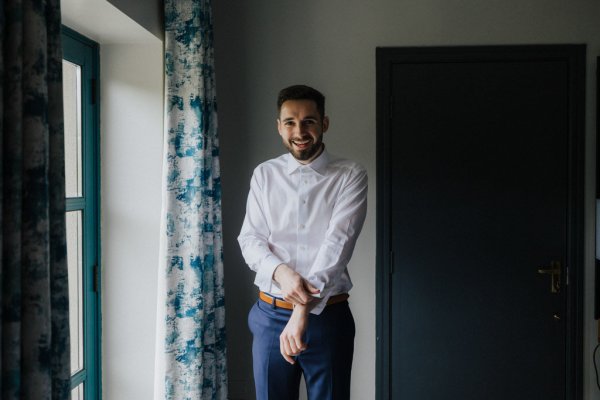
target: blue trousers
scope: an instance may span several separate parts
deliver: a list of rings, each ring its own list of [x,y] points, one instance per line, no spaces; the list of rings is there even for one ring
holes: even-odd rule
[[[277,307],[259,300],[252,308],[248,317],[249,326],[253,336],[253,366],[257,400],[298,400],[301,375],[304,375],[309,400],[350,400],[350,383],[354,344],[355,329],[354,320],[347,301],[327,306],[320,315],[309,314],[308,327],[304,337],[307,349],[296,357],[296,362],[293,366],[287,362],[280,353],[279,337],[290,317],[292,311]]]

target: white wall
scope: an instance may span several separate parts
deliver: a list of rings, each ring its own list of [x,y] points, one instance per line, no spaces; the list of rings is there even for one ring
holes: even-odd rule
[[[157,272],[161,201],[161,182],[163,118],[163,59],[162,42],[147,44],[113,44],[101,46],[101,99],[102,249],[103,378],[103,398],[113,400],[152,399],[153,391]]]
[[[358,161],[367,167],[370,177],[369,209],[366,223],[349,268],[356,286],[351,293],[351,306],[357,322],[356,350],[353,373],[352,399],[369,400],[375,396],[375,188],[376,167],[375,144],[376,131],[375,114],[375,50],[377,46],[402,46],[588,43],[587,109],[586,190],[585,381],[586,400],[600,399],[600,394],[595,387],[591,357],[596,335],[593,313],[594,204],[595,120],[595,56],[600,54],[600,3],[596,0],[485,0],[330,0],[326,1],[264,0],[220,0],[213,3],[215,22],[215,44],[222,170],[224,236],[230,388],[231,399],[253,399],[250,345],[251,341],[246,322],[247,311],[256,298],[252,274],[243,262],[235,238],[242,222],[249,179],[252,169],[260,162],[283,152],[275,127],[275,98],[278,90],[289,84],[305,83],[321,89],[327,96],[327,112],[331,118],[331,127],[324,139],[330,151]]]

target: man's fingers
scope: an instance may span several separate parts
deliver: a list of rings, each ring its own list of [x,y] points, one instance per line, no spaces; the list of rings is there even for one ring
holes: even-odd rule
[[[293,343],[295,348],[296,348],[295,354],[298,354],[306,349],[306,347],[301,338],[299,337],[293,337],[292,340]]]
[[[285,264],[280,264],[276,269],[273,276],[274,278],[279,284],[282,290],[282,295],[285,300],[294,304],[306,305],[313,300],[312,295],[317,294],[321,291],[315,287],[303,278],[302,276]]]
[[[295,361],[292,357],[282,353],[284,359],[289,363],[293,365],[295,364]]]
[[[289,362],[293,363],[295,362],[292,356],[298,355],[307,348],[299,335],[295,335],[288,332],[283,332],[280,337],[280,351],[283,357]]]
[[[284,340],[286,339],[282,337],[280,337],[280,351],[282,354],[283,355],[288,355],[290,352],[288,343]]]
[[[297,299],[297,304],[299,304],[306,305],[308,302],[310,298],[310,296],[303,291],[302,291],[298,293],[296,297]]]
[[[297,294],[288,294],[283,296],[284,300],[290,303],[297,304],[304,304],[301,299]]]
[[[291,364],[295,364],[295,361],[292,356],[298,354],[298,352],[294,350],[293,349],[291,345],[292,341],[288,341],[288,339],[281,335],[280,340],[280,352],[285,360]]]
[[[283,295],[284,300],[291,303],[296,304],[300,304],[304,305],[308,303],[308,301],[312,299],[309,294],[307,294],[303,289],[302,291],[292,292]]]
[[[289,334],[282,334],[280,337],[280,341],[286,354],[291,355],[297,355],[301,353],[306,347],[302,340],[300,336]]]
[[[284,338],[286,353],[291,356],[299,354],[298,353],[298,349],[295,342],[294,338],[290,336],[285,336]]]
[[[311,293],[317,293],[320,291],[319,290],[315,288],[306,281],[303,280],[303,284],[302,285],[297,292],[297,296],[301,300],[300,303],[301,304],[305,305],[309,303],[312,299]],[[317,292],[313,292],[314,289]]]
[[[303,281],[305,282],[305,286],[308,291],[312,294],[316,294],[320,293],[320,290],[314,286],[309,282],[307,281]]]
[[[280,339],[280,352],[284,359],[289,363],[293,365],[295,362],[293,358],[289,355],[288,354],[284,347],[284,341],[281,337]]]

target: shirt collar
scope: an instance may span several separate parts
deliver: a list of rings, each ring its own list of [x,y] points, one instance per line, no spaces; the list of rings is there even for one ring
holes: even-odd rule
[[[321,154],[309,164],[303,164],[297,161],[291,154],[287,153],[287,171],[290,175],[301,167],[305,166],[310,168],[316,172],[321,175],[325,175],[326,170],[330,160],[330,157],[325,147]]]

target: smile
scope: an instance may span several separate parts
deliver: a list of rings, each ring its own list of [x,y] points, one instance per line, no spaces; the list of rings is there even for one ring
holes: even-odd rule
[[[293,140],[291,141],[294,145],[300,149],[304,149],[307,148],[311,144],[311,140],[307,139],[305,140]]]

